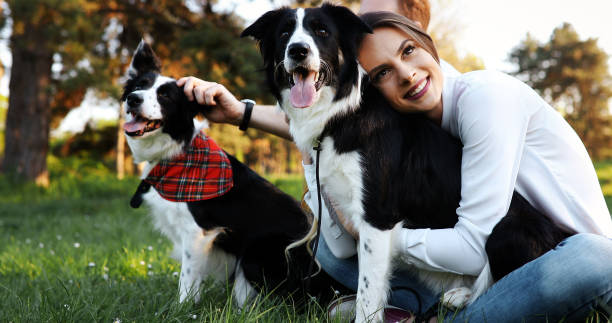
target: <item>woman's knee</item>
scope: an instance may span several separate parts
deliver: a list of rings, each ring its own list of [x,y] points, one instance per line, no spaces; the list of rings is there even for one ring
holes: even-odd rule
[[[612,239],[598,235],[585,233],[581,233],[568,238],[559,244],[544,263],[543,270],[543,274],[544,281],[551,277],[551,281],[563,282],[564,287],[565,291],[571,294],[575,293],[579,294],[602,293],[609,292],[612,287],[612,282],[609,277],[612,277]]]

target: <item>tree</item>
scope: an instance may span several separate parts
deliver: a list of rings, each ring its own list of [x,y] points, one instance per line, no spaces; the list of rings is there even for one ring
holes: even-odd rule
[[[57,91],[57,81],[61,76],[54,77],[52,69],[57,53],[64,53],[62,64],[67,66],[78,62],[69,60],[79,58],[81,52],[85,51],[92,39],[98,39],[100,34],[100,20],[94,15],[96,7],[93,2],[78,0],[8,0],[13,26],[13,32],[10,40],[13,62],[9,89],[10,93],[5,132],[5,149],[3,165],[3,172],[14,172],[17,176],[32,180],[42,185],[48,184],[46,164],[51,116],[50,107],[52,100]],[[70,79],[80,76],[76,73],[66,77]]]
[[[13,24],[13,31],[10,42],[13,58],[10,86],[9,108],[6,121],[5,148],[2,171],[45,185],[48,181],[46,166],[50,127],[57,122],[73,107],[78,106],[88,88],[93,88],[103,95],[119,98],[121,87],[120,79],[126,68],[133,50],[143,36],[150,36],[155,41],[154,48],[163,59],[167,73],[176,77],[190,74],[221,82],[241,96],[270,102],[259,68],[259,56],[254,45],[247,45],[238,38],[242,22],[230,14],[224,15],[213,13],[211,1],[202,1],[198,7],[189,7],[183,0],[150,0],[146,1],[112,0],[102,2],[91,0],[8,0],[10,11],[3,13],[2,26],[10,18]]]
[[[612,78],[609,72],[607,62],[608,56],[597,44],[597,39],[591,38],[582,41],[576,32],[570,24],[565,23],[553,31],[549,41],[545,43],[541,43],[528,34],[524,40],[510,53],[510,60],[518,65],[518,69],[514,74],[531,86],[550,102],[564,113],[565,117],[574,128],[585,144],[592,158],[599,159],[612,156],[609,148],[612,142],[612,136],[610,128],[610,115],[608,109],[608,103],[612,95]]]

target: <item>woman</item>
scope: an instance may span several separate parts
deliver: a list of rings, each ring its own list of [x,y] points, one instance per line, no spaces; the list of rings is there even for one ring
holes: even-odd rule
[[[562,242],[558,247],[506,276],[472,304],[456,314],[459,319],[498,321],[509,321],[541,319],[543,314],[553,321],[566,317],[571,320],[584,317],[599,304],[612,305],[612,226],[612,222],[591,161],[580,139],[562,117],[530,88],[517,80],[501,73],[482,71],[444,78],[440,70],[435,49],[427,40],[428,36],[410,21],[401,16],[386,12],[367,13],[361,17],[374,29],[374,34],[365,36],[360,48],[359,62],[394,109],[407,113],[423,113],[463,143],[461,202],[457,212],[459,220],[455,228],[439,230],[403,230],[403,236],[397,241],[403,262],[420,267],[473,275],[478,273],[485,260],[484,244],[493,227],[507,212],[513,190],[517,190],[542,212],[581,233]]]

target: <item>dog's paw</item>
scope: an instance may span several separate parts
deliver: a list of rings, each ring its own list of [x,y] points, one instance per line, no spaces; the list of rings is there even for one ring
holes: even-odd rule
[[[468,301],[472,295],[472,291],[466,287],[459,287],[450,290],[443,295],[442,299],[442,303],[446,306],[452,308],[459,308],[464,306]]]

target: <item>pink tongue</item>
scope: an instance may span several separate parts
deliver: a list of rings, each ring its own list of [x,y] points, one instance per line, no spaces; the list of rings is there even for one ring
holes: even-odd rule
[[[297,79],[294,78],[295,84],[291,89],[290,95],[290,99],[293,106],[297,108],[305,108],[311,106],[314,102],[315,95],[316,91],[315,86],[315,72],[310,72],[305,78],[301,75],[297,77]]]
[[[141,121],[133,120],[135,121],[127,122],[125,123],[123,127],[126,132],[130,132],[131,133],[135,132],[139,130],[143,130],[145,128],[146,124],[146,122],[145,121]]]

